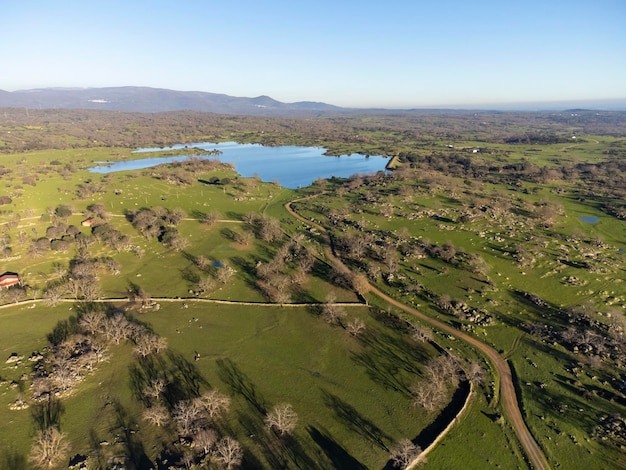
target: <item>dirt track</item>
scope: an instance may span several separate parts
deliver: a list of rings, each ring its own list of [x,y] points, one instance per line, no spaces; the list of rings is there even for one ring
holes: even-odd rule
[[[500,388],[499,395],[503,405],[503,411],[514,430],[524,450],[532,468],[540,470],[549,470],[550,466],[544,453],[530,432],[523,419],[518,402],[510,368],[508,364],[496,350],[475,338],[447,324],[432,318],[394,299],[370,284],[369,291],[390,304],[414,316],[436,328],[453,335],[478,349],[488,357],[499,374],[500,382]],[[292,203],[311,198],[316,196],[311,196],[295,200],[284,205],[290,214],[302,222],[314,227],[324,236],[326,254],[329,260],[339,269],[345,272],[350,271],[333,253],[329,236],[325,228],[301,216],[292,209]]]

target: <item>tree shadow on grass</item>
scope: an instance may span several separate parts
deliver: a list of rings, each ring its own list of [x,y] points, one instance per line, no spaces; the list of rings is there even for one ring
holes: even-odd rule
[[[333,468],[340,470],[344,469],[349,470],[365,470],[367,468],[345,450],[342,446],[337,443],[327,431],[320,430],[313,426],[310,426],[306,429],[313,440],[322,450],[331,462],[332,462]]]
[[[198,283],[200,279],[200,276],[194,266],[195,265],[191,265],[179,270],[181,278],[194,285]]]
[[[322,389],[323,398],[326,406],[334,412],[337,420],[349,429],[375,445],[386,451],[390,451],[386,444],[392,442],[392,438],[386,434],[377,426],[371,421],[360,413],[351,405],[335,395],[323,390]]]
[[[243,217],[244,216],[240,213],[232,211],[227,211],[225,215],[228,219],[232,220],[236,220],[241,221]]]
[[[197,367],[185,358],[182,354],[168,351],[167,357],[171,365],[168,369],[167,376],[166,398],[170,404],[174,404],[180,400],[193,398],[199,396],[201,386],[205,386],[210,389],[210,384],[200,373]]]
[[[328,280],[332,278],[333,271],[331,266],[327,263],[316,259],[310,272],[310,275],[327,282]]]
[[[315,303],[319,301],[311,296],[310,292],[309,292],[301,287],[297,286],[293,289],[292,297],[292,301],[300,303]]]
[[[241,426],[249,437],[252,440],[260,447],[265,457],[271,468],[281,468],[281,462],[269,445],[265,435],[265,428],[263,418],[254,410],[252,413],[238,412],[238,421]],[[259,469],[264,468],[262,464],[250,449],[244,447],[244,463],[243,468]]]
[[[27,465],[27,460],[25,456],[17,451],[13,449],[10,450],[6,449],[0,449],[0,454],[2,457],[0,461],[0,468],[8,470],[29,470],[31,466]]]
[[[228,227],[227,227],[220,229],[220,235],[227,240],[231,242],[235,242],[237,238],[237,235],[235,231]]]
[[[245,375],[231,359],[220,359],[216,362],[219,369],[218,373],[221,380],[230,386],[233,392],[240,395],[263,416],[266,414],[267,410],[265,405],[265,401],[258,393],[255,386],[246,374]]]
[[[197,209],[192,209],[189,215],[193,218],[195,219],[202,220],[206,215],[206,213]],[[205,180],[199,179],[198,181],[204,184]]]
[[[263,419],[257,413],[240,415],[239,422],[249,432],[249,436],[255,441],[271,469],[286,468],[316,469],[321,467],[310,457],[302,446],[294,436],[289,435],[283,436],[279,436],[266,428]],[[264,467],[255,459],[257,464],[262,468]]]
[[[105,454],[101,445],[102,440],[98,434],[95,428],[92,427],[89,432],[89,439],[91,451],[90,454],[90,462],[93,467],[97,469],[106,468],[106,461]]]
[[[46,401],[36,403],[31,409],[31,415],[37,429],[42,431],[51,426],[55,426],[59,427],[61,415],[65,412],[65,408],[59,400],[50,395]]]
[[[229,259],[233,264],[237,271],[245,275],[245,279],[250,286],[254,286],[257,278],[256,271],[256,264],[259,260],[255,258],[251,259],[247,259],[241,256],[235,256]]]
[[[114,403],[116,417],[115,430],[114,430],[118,437],[120,444],[123,446],[124,452],[128,459],[129,469],[141,470],[153,467],[150,460],[146,454],[143,445],[137,436],[138,425],[117,399]]]
[[[269,432],[271,441],[274,441],[274,445],[278,450],[279,454],[288,462],[290,462],[294,465],[287,465],[285,466],[306,469],[315,469],[322,468],[315,460],[310,457],[295,435],[278,436],[272,432]]]
[[[135,398],[146,406],[150,405],[150,399],[143,393],[147,386],[154,380],[161,379],[166,383],[167,365],[161,355],[152,355],[145,357],[139,357],[136,362],[129,367],[130,387]]]
[[[202,386],[210,388],[210,384],[200,373],[195,365],[178,353],[168,351],[166,355],[167,361],[162,355],[154,354],[137,360],[129,369],[130,379],[130,387],[135,398],[146,406],[150,404],[150,399],[144,394],[144,390],[153,380],[160,379],[165,383],[163,396],[171,409],[180,401],[200,396],[200,390]]]
[[[364,368],[371,379],[387,388],[401,393],[406,397],[411,397],[410,385],[405,382],[407,374],[412,376],[421,373],[419,365],[425,362],[429,357],[425,350],[418,343],[410,343],[407,339],[395,337],[379,331],[366,331],[358,337],[365,350],[358,352],[352,352],[351,356],[354,363]]]

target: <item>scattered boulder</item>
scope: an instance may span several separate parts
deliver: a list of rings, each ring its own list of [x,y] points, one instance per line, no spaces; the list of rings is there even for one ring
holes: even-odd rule
[[[22,356],[14,352],[7,358],[8,359],[4,362],[8,364],[13,363],[20,361],[24,359],[24,356]]]

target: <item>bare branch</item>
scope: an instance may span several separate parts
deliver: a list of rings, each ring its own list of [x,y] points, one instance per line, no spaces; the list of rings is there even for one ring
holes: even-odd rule
[[[266,427],[270,429],[274,428],[282,435],[288,434],[292,433],[296,426],[298,421],[298,417],[291,405],[287,403],[283,403],[275,406],[271,411],[267,413],[265,420]]]

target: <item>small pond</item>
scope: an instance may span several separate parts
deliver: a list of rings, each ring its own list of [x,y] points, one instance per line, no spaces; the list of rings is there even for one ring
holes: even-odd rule
[[[217,159],[225,163],[233,164],[237,172],[244,177],[259,176],[263,182],[277,181],[281,186],[294,189],[308,186],[319,178],[341,177],[346,178],[356,174],[371,174],[385,170],[388,158],[381,156],[367,156],[359,154],[345,155],[338,157],[324,155],[325,149],[320,147],[282,146],[264,146],[257,144],[241,144],[233,142],[199,143],[162,148],[147,148],[136,150],[136,155],[165,150],[181,150],[181,156],[174,157],[152,158],[147,157],[135,160],[116,162],[91,168],[91,172],[106,173],[141,169],[185,159],[185,147],[194,147],[210,150],[217,150],[223,153],[216,156],[207,155],[199,158]]]
[[[593,224],[597,223],[600,219],[599,217],[587,216],[579,216],[579,219],[587,223]]]

